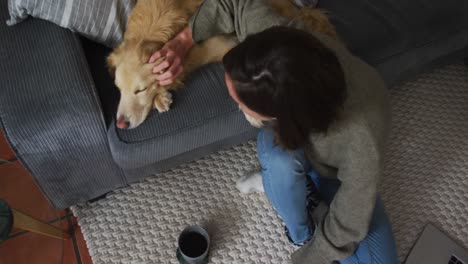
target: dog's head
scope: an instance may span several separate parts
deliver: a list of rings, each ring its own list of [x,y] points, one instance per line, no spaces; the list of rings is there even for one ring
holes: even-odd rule
[[[162,43],[147,41],[140,42],[129,40],[124,40],[121,45],[112,52],[107,59],[107,63],[109,68],[110,73],[114,76],[115,84],[121,92],[121,96],[116,117],[116,123],[118,128],[125,129],[130,129],[139,126],[146,118],[154,106],[154,100],[160,87],[151,69],[160,61],[153,64],[147,64],[148,60],[152,54],[163,46]]]

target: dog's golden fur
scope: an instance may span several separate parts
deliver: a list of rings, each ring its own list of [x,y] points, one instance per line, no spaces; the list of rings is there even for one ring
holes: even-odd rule
[[[150,56],[162,47],[186,26],[189,18],[204,0],[139,0],[131,13],[123,41],[111,54],[107,60],[110,71],[115,74],[115,83],[121,93],[121,100],[118,108],[117,119],[123,119],[128,122],[130,128],[134,128],[143,122],[151,109],[155,108],[160,112],[168,111],[172,100],[171,95],[168,91],[180,87],[180,82],[186,74],[201,65],[213,62],[220,61],[225,53],[235,46],[235,41],[230,36],[216,36],[192,48],[183,62],[184,72],[173,85],[165,86],[159,86],[151,69],[160,61],[151,64],[147,63]],[[268,0],[272,5],[273,9],[281,15],[294,19],[298,19],[304,22],[311,30],[324,33],[336,39],[337,37],[334,27],[330,24],[326,15],[318,9],[298,9],[288,0]]]

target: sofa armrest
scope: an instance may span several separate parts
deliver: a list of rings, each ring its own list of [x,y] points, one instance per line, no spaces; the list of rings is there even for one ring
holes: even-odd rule
[[[51,23],[38,19],[30,19],[12,27],[4,25],[8,15],[6,2],[0,5],[0,41],[0,121],[12,147],[21,161],[29,171],[45,195],[56,208],[64,208],[97,197],[111,190],[126,184],[125,176],[113,160],[109,150],[105,123],[92,77],[79,40],[76,35]]]

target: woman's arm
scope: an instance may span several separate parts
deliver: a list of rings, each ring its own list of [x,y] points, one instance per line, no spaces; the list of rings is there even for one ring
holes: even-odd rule
[[[189,21],[189,26],[180,33],[172,40],[167,43],[161,50],[157,52],[149,59],[149,64],[164,56],[165,60],[153,68],[153,73],[165,72],[157,77],[161,85],[167,85],[172,83],[183,70],[182,66],[185,56],[192,46],[194,41],[198,43],[216,35],[223,34],[236,34],[238,41],[243,41],[248,35],[257,33],[276,25],[285,25],[289,21],[283,17],[278,15],[265,0],[205,0]]]
[[[197,43],[219,34],[228,34],[235,33],[240,43],[249,35],[257,33],[276,25],[287,25],[288,19],[277,14],[266,0],[206,0],[188,22],[192,33],[193,40]]]

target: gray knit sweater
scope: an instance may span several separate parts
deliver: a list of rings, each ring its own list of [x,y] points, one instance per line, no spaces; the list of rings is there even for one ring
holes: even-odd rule
[[[389,111],[386,87],[376,70],[353,55],[341,44],[321,34],[310,32],[336,55],[344,71],[348,95],[340,118],[325,135],[310,135],[310,145],[305,147],[308,158],[315,169],[324,177],[338,178],[342,183],[329,207],[323,203],[314,211],[314,220],[319,225],[313,240],[295,252],[292,256],[293,263],[324,263],[329,264],[336,260],[344,259],[352,255],[358,244],[367,235],[376,199],[378,182],[382,171],[382,158],[389,121]],[[198,42],[218,34],[234,33],[239,41],[243,41],[249,34],[253,34],[275,25],[288,25],[288,20],[275,14],[263,0],[206,0],[190,21],[194,41]]]

